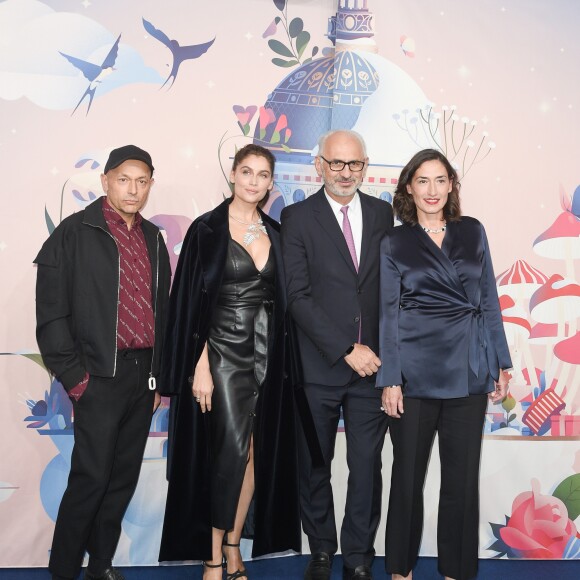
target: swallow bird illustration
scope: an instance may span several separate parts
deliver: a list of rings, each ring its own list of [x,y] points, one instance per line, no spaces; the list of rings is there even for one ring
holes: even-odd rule
[[[99,65],[68,55],[59,51],[61,55],[67,59],[71,64],[81,71],[87,80],[89,80],[89,85],[76,106],[71,115],[73,115],[88,94],[89,100],[86,115],[89,113],[96,90],[98,86],[103,80],[107,76],[114,70],[114,66],[118,53],[119,42],[122,35],[119,35],[103,62]]]
[[[175,81],[180,66],[183,61],[197,58],[204,54],[211,47],[215,40],[215,38],[205,43],[194,45],[181,46],[177,40],[171,39],[162,31],[156,28],[148,21],[143,18],[143,25],[147,32],[167,47],[172,52],[173,58],[173,64],[169,75],[161,87],[165,86],[171,78],[170,89]]]

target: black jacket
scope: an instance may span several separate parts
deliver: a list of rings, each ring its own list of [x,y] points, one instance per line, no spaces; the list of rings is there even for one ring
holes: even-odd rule
[[[36,292],[37,339],[44,363],[68,391],[81,381],[86,374],[113,378],[116,368],[117,314],[119,282],[119,254],[115,240],[109,231],[102,210],[102,199],[98,198],[82,211],[65,218],[45,242],[34,262],[38,265]],[[155,345],[161,346],[171,274],[167,250],[159,229],[149,221],[143,219],[142,226],[152,268],[152,292],[155,321]],[[156,377],[159,367],[160,347],[154,350],[151,374]]]

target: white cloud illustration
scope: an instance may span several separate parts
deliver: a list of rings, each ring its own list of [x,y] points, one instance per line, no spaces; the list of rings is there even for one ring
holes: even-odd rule
[[[75,107],[89,84],[87,78],[60,53],[66,54],[100,66],[123,30],[110,31],[94,20],[83,15],[67,12],[58,12],[36,0],[6,0],[0,3],[0,99],[14,100],[24,97],[43,108],[61,110]],[[113,72],[104,78],[97,88],[96,97],[122,86],[137,82],[158,84],[163,81],[158,72],[145,65],[142,57],[135,49],[123,43],[122,36]]]

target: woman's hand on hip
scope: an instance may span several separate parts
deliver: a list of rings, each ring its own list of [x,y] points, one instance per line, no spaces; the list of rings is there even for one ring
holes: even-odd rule
[[[391,386],[389,387],[384,387],[381,400],[382,404],[382,410],[391,417],[399,419],[404,412],[403,395],[401,386]]]

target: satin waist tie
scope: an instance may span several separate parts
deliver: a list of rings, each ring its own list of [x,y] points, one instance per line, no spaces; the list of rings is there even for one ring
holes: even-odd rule
[[[480,308],[472,309],[472,315],[470,332],[469,353],[469,365],[476,377],[479,377],[480,348],[486,349],[485,322],[483,314]]]

